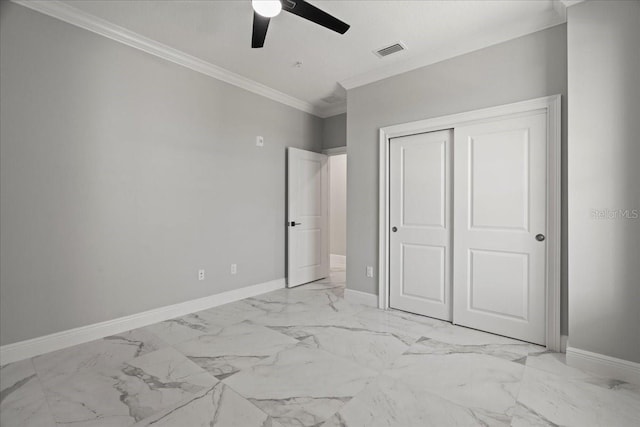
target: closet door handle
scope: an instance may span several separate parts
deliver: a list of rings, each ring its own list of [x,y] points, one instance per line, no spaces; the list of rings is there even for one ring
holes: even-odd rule
[[[397,230],[397,227],[393,226],[395,227],[392,227],[392,232],[397,232],[398,228]]]
[[[545,240],[545,235],[543,234],[537,234],[535,238],[536,238],[537,241],[541,242]]]

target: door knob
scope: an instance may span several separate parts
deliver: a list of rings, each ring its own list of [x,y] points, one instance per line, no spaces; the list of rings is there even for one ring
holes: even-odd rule
[[[545,240],[545,235],[541,234],[537,234],[535,237],[537,241],[541,242]]]
[[[297,222],[291,221],[290,224],[291,227],[295,227],[296,225],[300,225],[302,224]]]
[[[397,232],[397,227],[393,226],[395,227],[392,227],[392,232]]]

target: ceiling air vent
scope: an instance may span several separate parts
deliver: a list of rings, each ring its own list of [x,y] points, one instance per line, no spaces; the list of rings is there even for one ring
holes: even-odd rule
[[[379,49],[373,52],[379,57],[385,57],[395,53],[400,52],[406,50],[406,46],[401,42],[397,42]]]

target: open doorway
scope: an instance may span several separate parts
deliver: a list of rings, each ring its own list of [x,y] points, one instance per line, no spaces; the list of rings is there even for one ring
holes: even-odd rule
[[[346,279],[346,251],[347,239],[346,234],[347,212],[347,157],[346,150],[339,150],[332,149],[325,153],[329,155],[328,161],[329,167],[329,232],[330,266],[331,276],[332,282],[340,282],[344,283]]]

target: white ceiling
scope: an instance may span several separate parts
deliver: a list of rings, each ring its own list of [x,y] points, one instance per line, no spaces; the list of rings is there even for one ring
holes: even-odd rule
[[[309,0],[315,5],[351,25],[351,29],[343,36],[288,13],[282,13],[271,21],[264,49],[251,49],[252,8],[250,0],[215,1],[197,0],[63,0],[67,5],[247,78],[310,104],[321,117],[344,111],[344,101],[328,104],[321,99],[333,95],[345,99],[347,89],[540,30],[565,22],[564,4],[557,0],[500,0],[394,1],[372,0],[341,1]],[[396,41],[402,41],[409,50],[381,59],[371,52]],[[294,66],[299,60],[303,63],[301,67]]]

